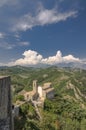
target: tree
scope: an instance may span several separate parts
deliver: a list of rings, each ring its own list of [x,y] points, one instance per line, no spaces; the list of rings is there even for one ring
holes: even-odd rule
[[[81,122],[81,130],[86,130],[86,119],[84,117]]]

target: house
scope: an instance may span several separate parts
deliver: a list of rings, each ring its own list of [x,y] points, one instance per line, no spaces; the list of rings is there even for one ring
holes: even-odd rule
[[[54,94],[55,92],[53,86],[52,88],[52,83],[50,82],[46,83],[45,82],[43,86],[38,86],[38,92],[40,99],[44,98],[45,100],[46,98],[50,99],[54,98]]]

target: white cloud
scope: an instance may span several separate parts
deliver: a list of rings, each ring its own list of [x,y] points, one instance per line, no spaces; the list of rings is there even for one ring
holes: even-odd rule
[[[31,29],[34,25],[35,27],[35,17],[33,17],[29,14],[25,15],[19,19],[18,20],[16,23],[16,26],[14,23],[14,26],[12,30],[15,31],[26,31],[27,29]]]
[[[0,25],[3,32],[7,32],[8,35],[8,32],[12,32],[12,34],[14,30],[14,32],[25,31],[32,28],[36,26],[45,26],[43,25],[58,23],[58,22],[67,20],[69,18],[75,18],[73,17],[77,16],[78,12],[74,7],[75,10],[71,10],[70,6],[68,6],[64,11],[64,7],[62,10],[61,4],[60,6],[59,1],[64,1],[62,0],[58,0],[58,2],[55,2],[55,5],[53,5],[52,9],[47,8],[43,7],[43,2],[38,0],[33,1],[27,0],[24,1],[20,0],[0,0]],[[5,8],[3,7],[4,5],[5,7]],[[62,11],[63,9],[63,13]],[[66,6],[66,3],[65,4]],[[32,5],[34,6],[31,6]],[[7,20],[4,20],[5,19]]]
[[[3,7],[5,5],[14,5],[18,4],[18,0],[0,0],[0,7]]]
[[[72,55],[62,56],[62,55],[61,51],[57,51],[56,55],[55,56],[51,56],[47,58],[42,60],[42,62],[48,64],[52,65],[60,63],[65,63],[76,62],[80,62],[80,59],[78,58],[76,58]]]
[[[52,5],[55,6],[51,9],[48,9],[43,7],[43,3],[42,1],[40,2],[37,0],[35,2],[28,0],[30,1],[24,0],[26,1],[16,0],[0,0],[0,20],[1,18],[0,22],[0,26],[4,28],[2,28],[3,31],[9,33],[7,32],[11,32],[15,31],[13,32],[25,31],[32,28],[36,26],[45,26],[43,25],[58,23],[58,22],[67,20],[69,18],[75,18],[73,17],[77,16],[78,11],[72,10],[69,9],[69,12],[67,8],[66,10],[62,12],[60,11],[61,7],[60,8],[59,2],[56,2],[56,5]],[[4,23],[2,19],[6,19],[6,21],[4,20]],[[4,6],[5,6],[5,8],[1,8]],[[33,7],[29,6],[32,5],[33,5]],[[56,8],[58,5],[58,9]],[[17,35],[16,36],[18,39]],[[40,3],[42,4],[39,4]]]
[[[5,34],[0,32],[0,38],[4,38]]]
[[[43,59],[42,58],[42,63],[47,64],[53,65],[54,64],[61,63],[63,61],[62,56],[62,55],[61,51],[57,51],[56,55],[55,56],[51,56],[47,58]]]
[[[35,65],[41,63],[42,57],[43,59],[42,55],[38,54],[36,51],[28,50],[29,51],[25,51],[23,54],[24,58],[19,59],[15,61],[15,65],[21,65],[19,64],[24,65]]]
[[[25,41],[23,42],[19,42],[18,45],[21,46],[29,46],[30,44],[30,42]]]
[[[49,24],[56,23],[58,22],[67,20],[67,18],[72,17],[74,17],[77,13],[77,11],[73,11],[61,13],[59,12],[55,9],[50,10],[46,9],[45,9],[41,11],[40,11],[37,17],[38,21],[41,25]]]
[[[69,56],[64,56],[63,59],[65,62],[77,62],[81,60],[78,58],[76,58],[72,55],[67,55]]]
[[[9,50],[14,48],[16,46],[14,44],[10,44],[6,42],[1,42],[0,44],[0,48],[6,49]]]
[[[75,57],[72,55],[62,56],[62,55],[61,51],[57,51],[56,55],[54,56],[50,56],[46,58],[43,58],[43,56],[37,52],[32,50],[27,50],[29,51],[25,51],[23,54],[24,57],[19,59],[14,62],[9,63],[9,65],[21,65],[26,66],[33,65],[44,64],[51,65],[55,65],[59,63],[64,63],[77,62],[77,63],[82,61],[80,59]]]
[[[20,41],[13,43],[9,43],[2,40],[1,42],[0,40],[0,48],[7,50],[10,50],[15,48],[19,46],[21,47],[25,46],[29,46],[30,44],[31,43],[26,41],[20,42]]]
[[[0,66],[6,66],[8,64],[2,63],[0,63]]]
[[[20,39],[20,35],[19,34],[15,34],[14,37]]]
[[[32,14],[27,14],[22,17],[19,19],[18,20],[16,24],[15,26],[14,24],[13,31],[27,31],[25,30],[30,29],[35,26],[42,26],[47,24],[58,23],[58,22],[67,20],[67,19],[72,17],[72,18],[77,16],[77,13],[79,12],[75,11],[63,12],[59,12],[59,10],[58,10],[54,8],[55,9],[52,9],[48,10],[50,9],[45,9],[42,7],[41,7],[35,16],[31,15]]]

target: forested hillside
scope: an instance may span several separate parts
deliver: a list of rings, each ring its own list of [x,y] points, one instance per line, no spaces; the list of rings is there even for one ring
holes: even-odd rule
[[[46,82],[52,82],[52,84],[55,89],[55,98],[51,100],[47,99],[45,100],[44,107],[43,109],[39,108],[42,116],[42,121],[39,121],[35,112],[34,108],[30,103],[25,105],[21,106],[21,112],[20,117],[22,118],[17,118],[16,121],[17,121],[15,124],[15,130],[86,130],[86,70],[77,69],[67,68],[50,67],[46,68],[33,68],[17,66],[13,66],[15,67],[1,67],[0,70],[0,75],[10,75],[11,77],[12,86],[13,98],[13,102],[15,101],[15,97],[17,96],[19,92],[23,90],[30,91],[32,88],[32,81],[36,79],[37,81],[38,79],[38,84],[41,85]]]

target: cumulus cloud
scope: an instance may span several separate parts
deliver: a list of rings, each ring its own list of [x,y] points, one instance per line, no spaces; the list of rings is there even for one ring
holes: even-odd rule
[[[63,59],[65,62],[77,62],[81,60],[78,58],[76,58],[72,55],[67,55],[69,56],[64,56]]]
[[[24,16],[19,19],[18,20],[16,24],[17,25],[13,27],[13,31],[27,31],[25,30],[30,29],[35,26],[42,26],[47,24],[58,23],[58,22],[67,20],[67,19],[72,17],[72,18],[76,17],[78,12],[76,11],[62,12],[58,12],[60,11],[54,8],[52,9],[46,9],[42,7],[42,8],[39,9],[39,11],[37,11],[37,14],[33,16],[34,15],[29,14],[29,13],[24,15]]]
[[[24,58],[19,59],[15,61],[16,66],[17,65],[21,65],[19,64],[24,65],[35,65],[41,63],[42,59],[43,59],[42,55],[38,54],[36,51],[28,50],[29,51],[25,51],[23,54]]]
[[[55,56],[51,56],[47,58],[43,59],[42,58],[42,63],[47,64],[53,65],[54,64],[61,63],[63,61],[62,56],[62,55],[61,51],[57,51],[56,55]]]
[[[55,56],[51,56],[45,59],[42,59],[42,62],[46,64],[54,65],[60,63],[65,63],[76,62],[80,62],[80,59],[78,58],[76,58],[72,55],[62,56],[62,55],[61,51],[57,51],[56,55]]]
[[[43,58],[43,56],[37,52],[32,50],[27,50],[29,51],[25,51],[23,54],[23,58],[21,58],[17,60],[14,62],[9,63],[9,65],[20,65],[24,66],[35,65],[42,64],[51,65],[55,65],[60,63],[64,63],[77,62],[77,63],[82,61],[80,59],[75,57],[72,55],[62,56],[62,55],[61,51],[57,51],[56,55],[54,56],[50,56],[46,58]]]

